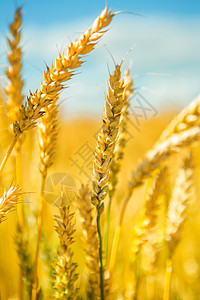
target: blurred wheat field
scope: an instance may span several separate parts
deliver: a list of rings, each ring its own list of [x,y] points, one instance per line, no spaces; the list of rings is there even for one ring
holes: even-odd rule
[[[115,14],[106,7],[87,31],[71,44],[64,53],[59,53],[55,63],[44,71],[44,78],[38,90],[30,92],[26,100],[23,94],[23,82],[21,76],[21,50],[20,46],[21,24],[21,8],[17,9],[10,30],[7,75],[8,83],[6,87],[2,87],[0,111],[1,132],[0,139],[0,178],[1,182],[0,219],[0,299],[145,299],[149,300],[158,299],[200,299],[198,231],[200,226],[199,211],[199,143],[200,129],[199,125],[200,101],[199,96],[176,117],[177,112],[169,111],[157,112],[149,103],[147,116],[144,107],[138,107],[136,92],[128,70],[123,71],[123,61],[119,65],[115,64],[109,74],[103,119],[81,117],[66,121],[60,114],[59,96],[69,79],[73,78],[74,70],[80,67],[84,56],[95,50],[98,40],[110,32],[105,29],[110,24]]]

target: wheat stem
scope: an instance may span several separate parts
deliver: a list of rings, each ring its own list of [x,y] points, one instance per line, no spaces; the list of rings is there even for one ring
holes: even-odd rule
[[[104,274],[103,265],[102,248],[102,239],[101,235],[100,220],[100,210],[98,206],[96,207],[97,213],[97,228],[98,238],[99,244],[98,242],[99,252],[99,262],[100,278],[100,288],[101,300],[104,300]]]
[[[172,275],[172,262],[171,258],[168,258],[168,259],[166,263],[165,277],[164,286],[163,300],[169,300],[170,298],[171,281]]]
[[[107,262],[108,250],[108,245],[110,226],[110,215],[112,200],[116,191],[116,189],[118,182],[118,177],[121,167],[121,163],[124,156],[124,151],[127,140],[127,126],[129,113],[130,99],[133,93],[133,81],[131,77],[130,78],[130,73],[129,69],[127,69],[124,74],[123,78],[124,82],[124,103],[121,115],[121,118],[119,126],[118,136],[115,147],[114,151],[113,158],[110,165],[110,177],[109,182],[110,180],[109,191],[109,199],[106,217],[105,233],[104,238],[104,248],[105,258]]]
[[[22,156],[21,149],[21,145],[18,141],[18,143],[16,147],[16,180],[19,185],[22,186]],[[24,227],[24,214],[23,201],[17,206],[18,222],[18,223],[21,229]]]
[[[122,209],[121,209],[119,222],[115,231],[115,233],[112,248],[110,259],[109,268],[110,275],[111,277],[115,266],[118,251],[120,239],[122,226],[123,221],[125,212],[126,211],[126,207],[129,201],[132,194],[130,190],[129,193],[126,199],[123,203]]]
[[[19,185],[22,186],[22,163],[21,146],[21,142],[20,144],[19,140],[16,146],[16,180]],[[17,221],[21,232],[23,232],[24,224],[24,210],[23,199],[21,199],[22,201],[18,204],[17,209]],[[20,266],[19,275],[19,299],[21,299],[23,300],[23,292],[24,288],[23,279],[23,272]]]
[[[36,252],[35,257],[34,276],[33,283],[32,296],[32,300],[36,300],[37,292],[38,283],[37,285],[38,278],[38,265],[40,246],[42,230],[43,217],[44,199],[44,190],[46,177],[44,176],[42,176],[41,188],[40,193],[40,199],[38,217],[38,228],[37,234]]]
[[[4,157],[2,163],[1,161],[0,170],[0,175],[1,175],[8,160],[17,142],[18,141],[21,134],[19,131],[15,136],[5,156]]]
[[[107,262],[108,254],[108,242],[109,238],[110,224],[110,219],[111,205],[111,201],[112,203],[110,192],[109,195],[109,199],[106,215],[105,231],[104,236],[104,253],[106,262]]]

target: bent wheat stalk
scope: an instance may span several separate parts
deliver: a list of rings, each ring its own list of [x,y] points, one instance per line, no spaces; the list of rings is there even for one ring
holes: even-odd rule
[[[184,165],[179,171],[172,194],[171,199],[169,205],[167,218],[166,225],[166,239],[169,251],[169,254],[166,265],[165,282],[164,289],[163,300],[170,300],[170,293],[172,273],[172,257],[177,246],[179,242],[183,226],[186,219],[187,214],[187,210],[192,182],[193,169],[192,162],[191,153],[184,161]]]
[[[152,273],[155,265],[156,255],[157,251],[156,246],[156,233],[155,235],[156,228],[160,207],[159,197],[162,193],[163,188],[164,184],[164,180],[166,175],[166,167],[160,171],[156,172],[155,176],[152,180],[145,196],[145,203],[135,228],[135,236],[133,242],[134,243],[133,248],[134,262],[136,262],[135,267],[135,275],[136,279],[135,290],[135,299],[137,299],[138,290],[140,282],[140,274],[139,270],[142,265],[145,272]]]
[[[135,172],[133,172],[131,180],[129,184],[128,190],[128,194],[126,198],[123,203],[120,213],[119,222],[117,227],[115,233],[110,261],[109,268],[110,274],[112,274],[115,265],[116,259],[119,243],[122,225],[124,218],[126,208],[131,198],[134,189],[139,187],[143,184],[145,179],[151,176],[152,172],[160,167],[161,163],[162,163],[169,157],[175,153],[179,152],[181,148],[189,146],[194,142],[198,140],[200,136],[200,127],[197,126],[178,134],[174,134],[165,141],[159,144],[159,143],[155,144],[151,150],[147,152],[143,161],[138,166]]]
[[[64,87],[63,83],[71,79],[75,69],[81,66],[83,62],[81,58],[92,51],[100,38],[104,35],[106,31],[104,28],[109,25],[113,17],[117,13],[112,13],[106,6],[105,8],[93,23],[91,27],[83,34],[82,34],[80,38],[75,40],[75,42],[70,44],[68,48],[67,53],[64,52],[59,54],[54,66],[53,62],[50,69],[47,65],[47,70],[44,74],[44,79],[41,83],[40,90],[34,93],[30,93],[30,95],[24,105],[21,105],[19,112],[19,117],[13,125],[13,129],[15,137],[14,141],[19,139],[20,136],[24,131],[32,129],[35,126],[38,119],[41,118],[44,113],[43,108],[47,107],[55,98],[57,98]],[[1,174],[10,155],[11,154],[6,153],[6,159],[4,159],[0,167],[0,174]]]

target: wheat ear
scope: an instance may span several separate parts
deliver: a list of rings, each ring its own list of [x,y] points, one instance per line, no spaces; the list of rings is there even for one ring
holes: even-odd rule
[[[120,165],[124,155],[124,149],[126,144],[127,138],[126,134],[127,132],[127,125],[129,114],[130,99],[133,94],[133,81],[130,75],[130,72],[128,68],[125,72],[123,79],[124,81],[124,104],[121,116],[120,124],[119,125],[119,131],[117,141],[115,147],[114,154],[110,167],[110,181],[109,192],[110,198],[112,198],[115,191],[118,180],[118,178],[117,177],[121,167],[121,165]]]
[[[8,58],[10,66],[6,69],[6,74],[9,81],[8,85],[5,91],[7,95],[7,101],[6,103],[8,115],[10,119],[11,123],[19,119],[19,108],[21,107],[24,97],[22,93],[23,86],[23,82],[21,78],[22,58],[22,53],[20,45],[21,37],[21,22],[22,18],[21,11],[21,6],[16,11],[14,20],[10,27],[11,39],[8,38],[8,42],[10,50],[8,54]]]
[[[170,135],[181,132],[195,126],[199,126],[200,108],[200,95],[197,97],[176,116],[172,121],[166,128],[161,135],[159,139],[159,143],[167,139]]]
[[[99,40],[106,32],[105,27],[109,25],[115,13],[112,13],[106,6],[105,8],[92,24],[92,26],[73,43],[71,41],[66,54],[64,51],[62,55],[60,52],[54,66],[53,62],[51,68],[47,67],[47,72],[44,71],[44,79],[41,83],[40,90],[30,94],[25,103],[19,110],[19,117],[13,125],[13,129],[15,137],[11,145],[0,166],[0,173],[2,172],[11,153],[17,141],[23,132],[32,128],[35,127],[37,121],[44,113],[43,108],[47,107],[54,99],[58,97],[64,86],[63,84],[71,78],[76,68],[80,67],[83,62],[81,58],[92,51]]]
[[[4,191],[3,195],[0,199],[0,223],[2,223],[4,221],[7,214],[9,212],[14,209],[14,208],[18,201],[20,193],[20,189],[18,185],[14,187],[11,186],[8,190],[9,191]]]
[[[53,287],[54,293],[54,299],[65,299],[69,300],[78,298],[77,297],[78,290],[75,286],[78,277],[77,273],[77,264],[73,262],[73,253],[71,247],[74,240],[74,231],[75,233],[74,224],[74,214],[70,212],[69,206],[66,206],[62,198],[61,200],[60,215],[55,217],[56,226],[56,230],[58,234],[60,242],[60,248],[58,252],[53,265],[54,273]]]
[[[179,151],[183,147],[189,146],[194,142],[198,140],[200,136],[200,127],[197,126],[178,134],[174,134],[162,143],[155,144],[155,145],[151,150],[147,152],[143,161],[138,166],[135,172],[133,172],[131,180],[129,184],[128,190],[128,194],[126,198],[123,203],[122,208],[120,212],[119,222],[115,232],[115,235],[112,250],[110,261],[109,269],[110,273],[112,273],[116,260],[117,252],[119,244],[121,229],[125,213],[127,205],[132,195],[134,189],[142,185],[145,179],[151,176],[152,172],[160,167],[161,163],[162,163],[168,158]]]
[[[74,43],[71,42],[68,48],[67,53],[63,52],[62,55],[60,52],[54,66],[53,62],[50,69],[47,65],[47,72],[44,71],[44,79],[41,83],[40,90],[30,95],[27,101],[25,107],[23,104],[20,110],[20,117],[19,121],[14,123],[14,133],[22,132],[25,130],[32,128],[35,124],[37,119],[42,116],[41,109],[44,107],[48,106],[50,102],[56,98],[64,88],[63,83],[71,79],[72,75],[74,74],[74,70],[81,66],[83,62],[81,59],[83,56],[89,53],[94,49],[97,42],[104,34],[107,31],[102,29],[109,25],[114,15],[106,6],[104,10],[101,13],[96,19],[92,25],[86,32],[81,35],[79,39],[76,39]]]
[[[114,75],[110,74],[105,103],[104,109],[103,124],[102,128],[98,136],[97,144],[95,152],[95,156],[93,166],[93,188],[91,200],[97,211],[97,229],[99,241],[99,249],[100,271],[101,299],[104,299],[103,273],[102,250],[102,244],[100,226],[100,216],[104,209],[104,205],[103,201],[108,193],[108,187],[110,172],[110,165],[113,157],[115,145],[117,138],[121,116],[122,111],[124,104],[124,82],[121,78],[121,65],[115,65]]]
[[[109,191],[109,199],[107,211],[106,215],[106,219],[104,239],[104,248],[105,258],[107,261],[108,251],[108,245],[110,225],[110,215],[112,199],[114,195],[118,181],[118,175],[120,171],[122,159],[123,159],[125,146],[127,141],[127,125],[129,113],[130,99],[133,93],[133,83],[132,79],[130,75],[129,69],[127,69],[124,74],[123,81],[124,79],[124,105],[122,110],[120,123],[119,126],[119,130],[114,152],[113,158],[110,165]]]
[[[119,130],[120,120],[122,112],[124,105],[124,80],[121,80],[121,65],[116,65],[115,68],[114,74],[110,76],[109,81],[109,85],[107,89],[106,101],[105,103],[103,121],[103,125],[98,137],[93,167],[93,183],[92,202],[95,207],[100,207],[100,206],[108,193],[108,185],[109,181],[110,169],[111,162],[113,158],[115,146]]]
[[[187,214],[187,210],[189,199],[192,182],[193,169],[192,162],[191,153],[184,161],[184,165],[179,171],[172,194],[171,199],[169,205],[167,218],[166,223],[166,239],[169,251],[169,255],[167,260],[166,267],[165,282],[164,289],[163,300],[170,300],[170,292],[172,272],[172,257],[180,239],[182,228],[184,224]]]

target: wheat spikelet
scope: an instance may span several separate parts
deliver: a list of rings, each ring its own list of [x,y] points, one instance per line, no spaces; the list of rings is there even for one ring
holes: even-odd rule
[[[58,126],[57,122],[58,116],[58,107],[56,104],[56,100],[52,102],[49,106],[44,109],[45,113],[43,117],[39,120],[38,126],[39,130],[39,136],[40,158],[40,164],[39,168],[41,173],[43,177],[47,177],[47,170],[53,163],[53,157],[55,153],[56,143],[58,132]]]
[[[159,168],[162,162],[164,162],[168,157],[177,152],[183,147],[188,146],[199,139],[200,135],[200,127],[197,126],[182,132],[178,134],[174,134],[162,143],[156,144],[151,150],[147,152],[144,159],[141,164],[140,163],[136,170],[132,175],[132,177],[129,188],[131,193],[133,189],[143,184],[145,178],[149,177],[151,175],[152,171]]]
[[[171,134],[176,133],[178,133],[191,128],[191,127],[199,125],[200,109],[200,95],[196,98],[178,114],[167,127],[163,132],[160,137],[159,142],[163,141],[168,138]]]
[[[69,80],[74,73],[74,69],[79,68],[84,61],[81,61],[81,57],[89,53],[94,49],[97,42],[104,34],[107,31],[102,29],[109,25],[114,15],[106,6],[105,8],[93,23],[91,27],[78,39],[76,39],[74,43],[71,42],[68,48],[67,53],[63,52],[61,55],[61,52],[56,60],[55,67],[53,63],[50,69],[47,65],[47,72],[44,71],[44,79],[41,83],[40,90],[30,94],[25,105],[22,105],[19,112],[20,112],[19,121],[16,121],[13,125],[14,133],[15,135],[25,130],[30,129],[35,126],[37,119],[41,117],[43,114],[42,108],[46,107],[56,98],[64,88],[63,83]]]
[[[118,138],[116,144],[113,158],[110,167],[110,183],[109,192],[111,199],[115,191],[116,187],[118,181],[117,176],[120,170],[121,165],[120,165],[123,158],[125,145],[126,145],[127,137],[126,138],[127,129],[127,125],[129,113],[130,98],[133,94],[133,82],[131,77],[130,76],[130,72],[128,68],[125,72],[123,79],[124,79],[124,84],[125,88],[124,93],[124,106],[122,112],[121,119],[119,127],[119,131]]]
[[[21,64],[22,52],[20,46],[21,34],[20,30],[21,24],[21,6],[15,11],[15,18],[13,22],[10,26],[11,37],[8,41],[10,49],[10,51],[8,54],[8,58],[10,66],[6,69],[6,74],[9,81],[8,85],[5,91],[7,95],[7,103],[6,103],[8,115],[11,123],[19,119],[19,109],[23,101],[24,97],[22,93],[23,86],[23,82],[21,78],[21,74],[22,62]]]
[[[121,80],[121,66],[116,64],[114,74],[110,76],[109,81],[109,85],[107,89],[106,101],[104,109],[103,124],[101,131],[98,135],[98,139],[96,148],[94,161],[93,168],[93,184],[92,203],[97,207],[101,204],[102,200],[104,200],[108,192],[108,186],[110,171],[110,166],[114,151],[116,141],[119,130],[119,127],[121,115],[124,104],[124,80]]]
[[[97,229],[95,225],[93,224],[94,222],[92,215],[93,206],[91,204],[91,192],[88,185],[82,185],[79,191],[78,201],[79,205],[79,212],[80,212],[83,231],[86,247],[85,249],[87,261],[87,267],[89,271],[89,285],[88,298],[90,295],[91,299],[100,299],[100,284],[99,273],[98,244]],[[110,288],[109,275],[106,279],[104,275],[104,286],[106,299],[108,299],[110,292]]]
[[[73,253],[71,249],[71,246],[73,242],[73,236],[75,231],[74,226],[74,214],[70,212],[69,206],[66,206],[62,199],[60,209],[60,216],[56,216],[55,220],[56,222],[56,230],[58,234],[60,242],[60,249],[57,253],[57,256],[54,262],[53,268],[54,270],[54,282],[53,280],[54,298],[57,299],[67,299],[69,300],[77,298],[78,289],[75,287],[75,283],[78,277],[77,273],[77,264],[73,262]]]
[[[3,195],[0,199],[0,222],[1,224],[4,220],[7,213],[13,209],[16,204],[17,204],[20,193],[20,189],[18,185],[14,187],[11,186],[8,190],[9,191],[4,191]]]
[[[170,253],[170,257],[172,256],[177,245],[180,239],[181,232],[186,216],[191,186],[192,182],[193,168],[191,161],[191,155],[184,160],[184,165],[179,171],[174,187],[169,205],[166,226],[166,239],[169,247]]]

